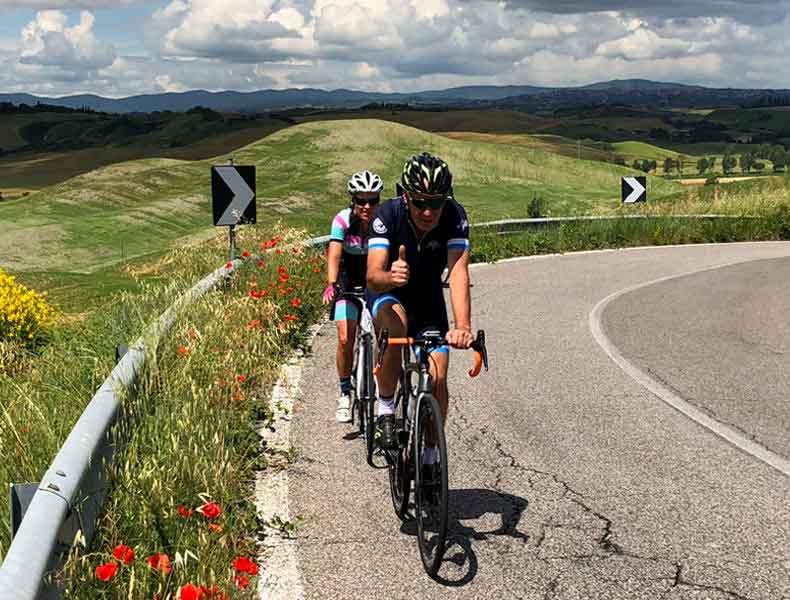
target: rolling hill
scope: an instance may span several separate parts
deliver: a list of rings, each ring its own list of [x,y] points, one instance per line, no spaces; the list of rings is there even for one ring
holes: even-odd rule
[[[457,197],[466,206],[472,221],[526,216],[528,203],[536,194],[544,199],[551,215],[585,214],[609,211],[619,206],[620,177],[633,171],[607,163],[578,160],[537,149],[475,141],[455,140],[391,122],[350,120],[307,123],[284,129],[232,153],[236,164],[254,164],[257,168],[259,228],[281,219],[288,224],[305,227],[314,234],[325,234],[332,216],[347,203],[345,183],[349,174],[364,167],[378,171],[387,183],[385,193],[391,193],[405,157],[423,150],[433,151],[447,160],[455,176]],[[198,161],[155,159],[126,162],[94,170],[21,199],[0,203],[0,219],[6,227],[0,243],[0,266],[17,271],[89,272],[134,256],[164,251],[175,244],[211,234],[210,191],[210,165],[228,162],[228,154]],[[680,188],[675,184],[651,177],[651,194],[655,199],[673,195]]]

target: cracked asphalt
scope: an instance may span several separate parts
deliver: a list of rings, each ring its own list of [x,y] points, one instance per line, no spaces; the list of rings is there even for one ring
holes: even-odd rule
[[[603,316],[607,333],[627,358],[644,368],[656,367],[675,389],[694,392],[685,398],[717,413],[786,456],[788,377],[763,358],[770,355],[787,366],[787,299],[760,302],[786,285],[790,242],[654,248],[551,256],[473,268],[473,327],[486,329],[492,369],[473,381],[464,376],[472,355],[454,351],[451,356],[451,408],[447,427],[450,473],[451,541],[437,582],[423,572],[412,524],[401,525],[392,508],[386,471],[367,468],[361,439],[345,439],[352,428],[333,422],[337,387],[334,363],[335,331],[330,323],[320,330],[302,376],[301,398],[295,409],[290,439],[300,455],[289,470],[290,510],[306,519],[297,534],[297,556],[306,598],[456,598],[721,600],[739,598],[774,600],[790,598],[790,479],[716,436],[660,401],[620,370],[596,343],[588,327],[589,312],[601,299],[624,288],[655,279],[742,261],[759,261],[644,288],[615,300]],[[733,361],[740,358],[758,369],[733,372]],[[748,331],[749,342],[733,346],[733,340]],[[697,305],[712,306],[715,310],[694,312]]]

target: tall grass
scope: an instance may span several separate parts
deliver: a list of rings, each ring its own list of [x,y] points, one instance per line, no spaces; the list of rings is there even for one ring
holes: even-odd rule
[[[92,548],[77,548],[62,575],[68,598],[174,598],[181,586],[191,583],[234,592],[232,597],[246,597],[238,586],[247,576],[231,566],[235,558],[255,557],[254,539],[258,528],[251,495],[253,472],[265,463],[254,424],[270,415],[267,395],[282,361],[300,341],[307,326],[319,316],[322,260],[317,252],[276,249],[261,262],[251,260],[242,266],[226,288],[213,291],[185,311],[155,357],[147,363],[137,396],[124,400],[125,419],[115,432],[121,449],[110,472],[112,485]],[[7,398],[0,440],[11,445],[0,470],[3,481],[38,481],[90,396],[111,369],[114,343],[130,341],[183,290],[223,262],[224,241],[219,239],[203,246],[177,250],[161,266],[174,276],[172,283],[148,286],[141,293],[120,295],[109,311],[100,311],[70,336],[56,339],[25,376],[0,378],[0,387]],[[171,573],[153,571],[145,559],[159,552],[173,560]],[[112,550],[122,543],[133,549],[136,558],[127,565],[112,556]],[[96,568],[109,563],[119,565],[118,574],[109,582],[98,580]],[[244,229],[239,238],[240,249],[256,250],[255,228]],[[199,514],[198,509],[208,501],[220,506],[221,514],[212,520]],[[282,244],[301,239],[294,233],[288,233]],[[2,549],[8,546],[10,532],[3,530]],[[5,511],[1,517],[5,526],[10,519]]]

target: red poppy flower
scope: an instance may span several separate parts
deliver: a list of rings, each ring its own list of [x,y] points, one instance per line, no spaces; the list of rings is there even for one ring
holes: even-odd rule
[[[241,401],[245,398],[244,397],[242,393],[237,391],[234,395],[233,398],[235,401]]]
[[[186,518],[190,517],[193,513],[193,509],[188,509],[182,505],[179,505],[178,510],[179,515],[185,518]]]
[[[205,517],[209,519],[213,519],[217,517],[221,514],[221,510],[220,506],[212,502],[208,502],[203,505],[196,510]]]
[[[259,260],[257,264],[258,267],[261,268],[265,268],[266,264],[265,261],[261,260]]]
[[[298,321],[299,319],[297,316],[289,314],[287,314],[284,316],[284,320],[287,321]]]
[[[114,578],[117,573],[119,567],[117,563],[113,562],[108,562],[97,566],[95,570],[95,575],[99,580],[107,582]]]
[[[277,270],[278,274],[283,274],[287,273],[287,268],[286,268],[283,266],[278,266]]]
[[[258,565],[253,561],[246,557],[239,557],[232,562],[234,569],[238,572],[247,573],[252,576],[256,576],[258,573]]]
[[[201,586],[201,589],[204,593],[206,598],[210,598],[214,599],[223,600],[230,597],[226,595],[220,590],[218,585],[213,585],[212,587],[206,586]]]
[[[278,278],[280,282],[284,283],[288,281],[289,280],[289,276],[287,273],[283,273]]]
[[[232,269],[233,265],[232,261],[228,261],[225,266],[230,269],[231,267]]]
[[[246,375],[242,375],[244,374],[237,376],[237,381],[238,379],[239,383],[243,383],[245,382],[247,378]]]
[[[313,271],[315,272],[313,273],[320,273],[322,269],[319,267],[315,267]]]
[[[215,533],[222,533],[223,529],[221,525],[213,523],[209,523],[207,527],[210,532]]]
[[[294,287],[290,286],[289,286],[286,291],[289,294],[294,292]]]
[[[301,299],[297,298],[293,298],[291,301],[291,305],[294,307],[299,307],[302,303]]]
[[[168,556],[169,555],[157,553],[150,556],[146,559],[150,567],[154,570],[162,571],[166,574],[170,573],[172,569],[170,560]]]
[[[292,251],[293,251],[294,254],[301,254],[302,250],[300,247],[294,247]]]
[[[264,297],[269,295],[269,291],[267,290],[261,290],[263,291],[259,292],[259,297]]]
[[[284,287],[280,287],[279,290],[280,297],[281,296],[285,296],[286,294],[286,290]]]
[[[255,290],[250,290],[248,294],[250,297],[255,299],[260,298],[260,293]]]
[[[260,326],[260,320],[256,319],[252,319],[247,325],[247,329],[251,330],[256,328]]]
[[[241,589],[246,589],[250,583],[249,578],[245,575],[235,575],[234,580],[237,586]]]
[[[251,254],[250,252],[245,250],[242,254],[242,257],[244,258],[248,258],[252,255]]]
[[[122,561],[124,565],[127,565],[133,560],[135,555],[133,549],[123,544],[119,544],[114,548],[113,552],[113,556],[117,559]]]
[[[194,340],[197,336],[197,331],[193,328],[188,331],[187,336],[189,339]]]
[[[182,356],[186,356],[189,352],[189,349],[183,345],[178,348],[178,354]]]
[[[278,247],[275,251],[275,254],[280,255],[282,254],[282,250],[279,248]]]
[[[179,594],[180,600],[202,600],[206,596],[201,588],[190,583],[188,583],[180,588]]]

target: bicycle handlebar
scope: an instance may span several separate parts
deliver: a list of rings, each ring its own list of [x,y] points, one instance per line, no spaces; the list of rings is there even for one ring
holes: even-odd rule
[[[379,348],[378,359],[373,371],[375,375],[378,375],[385,351],[389,345],[402,346],[407,345],[411,346],[430,347],[437,347],[443,344],[444,340],[440,342],[432,337],[427,339],[416,339],[412,337],[390,338],[388,330],[384,328],[379,336],[378,342]],[[487,350],[485,343],[485,334],[484,330],[478,330],[477,336],[470,347],[475,352],[474,357],[474,366],[468,371],[468,375],[473,378],[478,376],[483,366],[487,372],[489,370]]]

